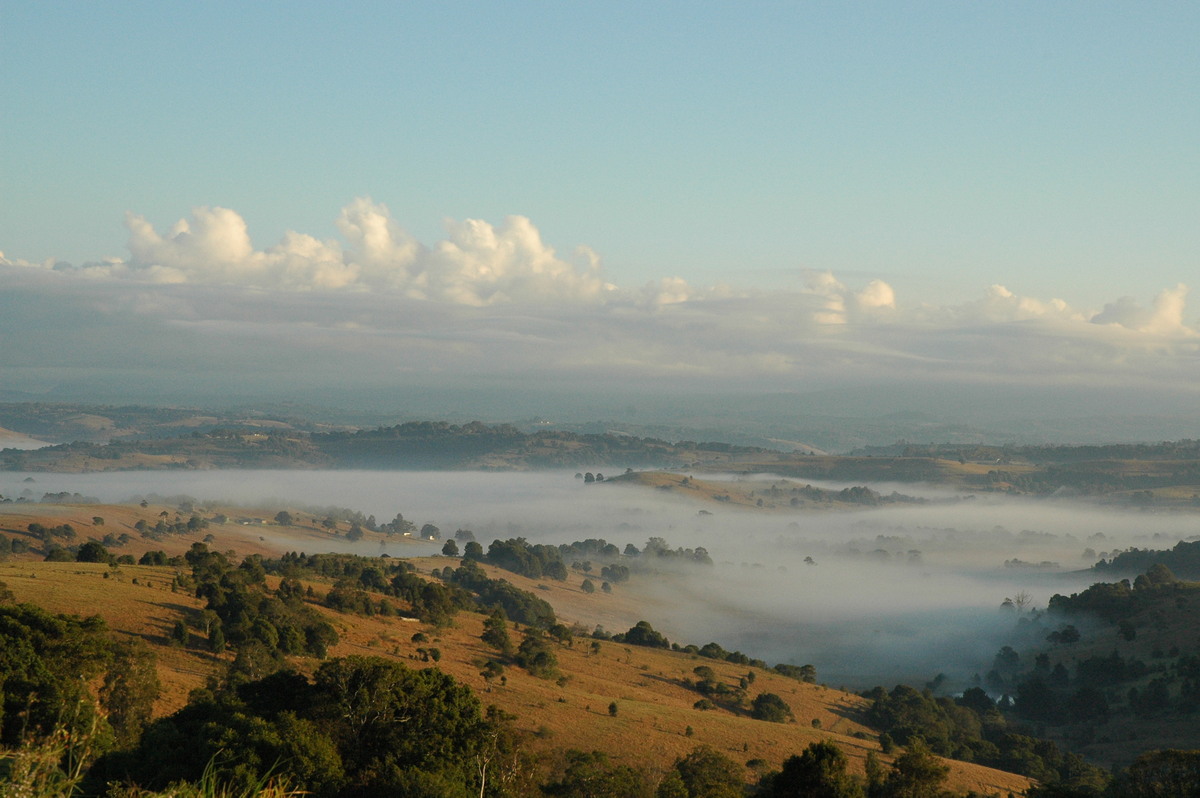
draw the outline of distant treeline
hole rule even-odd
[[[484,465],[541,468],[606,466],[635,467],[681,465],[707,453],[763,453],[771,450],[720,443],[674,442],[616,434],[585,434],[546,430],[526,434],[509,424],[491,425],[476,422],[460,425],[443,422],[410,422],[394,426],[348,432],[309,433],[293,430],[267,430],[257,427],[225,426],[178,437],[115,441],[105,444],[78,442],[26,451],[7,449],[0,452],[0,468],[11,470],[53,469],[55,465],[80,456],[117,463],[138,454],[173,455],[187,460],[169,467],[283,467],[303,465],[336,468],[422,468],[445,469]]]
[[[1025,462],[1039,464],[1062,463],[1076,463],[1107,460],[1200,460],[1200,440],[1182,439],[1171,442],[1091,445],[1007,445],[999,446],[980,444],[915,444],[902,441],[892,445],[866,447],[853,451],[852,455],[880,456],[925,457],[945,459],[963,459],[974,462]]]
[[[1131,577],[1136,574],[1145,573],[1154,565],[1160,564],[1168,568],[1179,578],[1194,580],[1200,580],[1200,541],[1180,541],[1172,549],[1164,550],[1140,549],[1134,548],[1115,554],[1108,560],[1101,560],[1093,566],[1093,570],[1103,574]]]
[[[491,579],[473,562],[466,561],[457,569],[441,569],[432,581],[419,576],[408,562],[389,558],[368,558],[346,554],[318,554],[288,553],[277,559],[260,561],[267,571],[289,580],[317,576],[334,581],[334,585],[322,602],[338,611],[369,615],[391,615],[403,612],[433,625],[447,625],[458,612],[465,610],[491,611],[498,608],[503,610],[509,619],[529,625],[548,627],[556,622],[553,608],[542,599],[503,580]],[[396,599],[405,606],[400,607],[384,599],[377,601],[369,594],[378,594]]]
[[[471,541],[466,544],[465,559],[484,562],[532,579],[545,577],[561,581],[568,579],[567,562],[572,568],[590,575],[595,569],[601,578],[612,583],[625,582],[632,573],[652,573],[673,563],[710,566],[714,563],[704,547],[672,549],[662,537],[651,537],[641,550],[629,542],[621,549],[603,539],[589,539],[560,545],[532,544],[522,537],[504,540],[494,540],[485,554],[480,545]]]

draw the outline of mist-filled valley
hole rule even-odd
[[[485,548],[495,539],[523,537],[532,543],[562,544],[594,538],[642,549],[651,538],[662,538],[670,548],[705,548],[712,566],[663,560],[615,589],[637,595],[645,618],[674,642],[701,644],[711,641],[771,662],[816,665],[819,681],[855,689],[900,682],[923,683],[942,673],[962,690],[987,669],[998,648],[1015,640],[1016,619],[999,608],[1006,598],[1024,594],[1033,608],[1044,608],[1052,594],[1077,592],[1100,578],[1088,569],[1098,560],[1130,547],[1164,549],[1198,534],[1194,517],[1186,514],[1120,511],[1062,500],[960,495],[939,486],[901,488],[920,502],[850,510],[735,508],[622,482],[586,483],[572,472],[211,471],[183,474],[158,471],[93,474],[0,474],[0,496],[37,500],[47,493],[76,493],[105,502],[134,502],[149,497],[232,503],[261,509],[346,507],[387,522],[399,513],[417,525],[434,524],[447,539],[458,529],[470,529]],[[408,557],[440,554],[441,542],[351,542],[331,537],[329,550]],[[751,479],[759,491],[790,491],[798,482],[759,476]],[[305,546],[271,538],[280,549]],[[264,537],[280,534],[268,525],[258,532]]]
[[[0,797],[63,798],[374,798],[1117,798],[1200,795],[1200,315],[1196,301],[1200,3],[921,3],[902,6],[844,3],[215,3],[1,4],[0,289]]]

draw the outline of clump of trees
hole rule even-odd
[[[0,720],[0,746],[14,750],[30,740],[47,739],[58,732],[96,740],[101,748],[135,739],[145,725],[160,690],[152,653],[142,642],[114,643],[103,620],[95,616],[84,618],[50,613],[33,605],[2,603],[7,589],[0,585]]]
[[[1187,579],[1200,579],[1200,541],[1179,541],[1172,549],[1160,550],[1131,548],[1125,551],[1113,552],[1110,559],[1097,562],[1093,567],[1095,571],[1116,575],[1145,574],[1152,584],[1164,584],[1173,581],[1176,574]]]
[[[195,782],[215,762],[229,786],[249,790],[272,775],[284,778],[290,786],[321,796],[398,795],[477,795],[500,783],[520,746],[507,722],[495,712],[484,713],[475,694],[435,668],[415,670],[397,662],[365,657],[351,657],[324,662],[311,679],[286,669],[260,679],[199,694],[181,711],[152,723],[133,747],[104,755],[92,766],[86,787],[97,788],[114,781],[133,783],[149,789],[163,789],[173,782]]]
[[[193,544],[184,559],[191,565],[196,597],[206,599],[206,609],[215,616],[208,630],[210,641],[215,629],[219,629],[223,640],[249,660],[261,653],[276,660],[286,654],[325,657],[328,647],[337,642],[338,636],[333,627],[304,602],[304,594],[298,581],[284,579],[277,591],[270,591],[265,584],[266,571],[262,558],[256,555],[245,558],[236,568],[222,553],[210,551],[206,545],[198,542]]]
[[[613,635],[612,640],[633,645],[655,648],[669,649],[672,645],[662,634],[658,632],[645,620],[640,620],[625,633]]]
[[[774,665],[772,670],[782,675],[807,683],[816,683],[816,670],[814,666],[810,664],[798,666],[783,663]]]
[[[58,541],[73,542],[77,536],[76,530],[71,525],[65,523],[51,527],[35,522],[29,524],[27,528],[30,535],[42,542],[44,546],[48,546]]]
[[[653,573],[660,568],[679,564],[712,566],[711,557],[704,548],[671,548],[663,538],[651,537],[642,550],[628,543],[624,551],[603,539],[589,539],[556,546],[529,543],[524,537],[504,540],[494,540],[484,555],[481,547],[472,540],[466,543],[464,553],[465,559],[480,560],[530,578],[551,578],[564,581],[567,577],[567,562],[574,568],[591,574],[594,560],[600,564],[600,577],[611,584],[626,582],[634,572]]]
[[[6,536],[0,535],[0,560],[4,559],[10,555],[15,554],[21,554],[29,551],[30,547],[27,541],[20,538],[10,538]]]
[[[476,604],[484,610],[501,609],[509,620],[528,625],[548,628],[556,623],[556,616],[550,604],[543,599],[527,591],[521,590],[505,580],[489,578],[474,561],[465,560],[447,576],[446,569],[442,571],[443,579],[476,595]]]
[[[541,544],[530,544],[524,537],[505,540],[495,540],[488,548],[485,561],[490,564],[530,578],[536,579],[544,577],[562,581],[567,579],[567,570],[557,546]]]
[[[770,722],[782,723],[794,719],[794,715],[789,705],[779,695],[769,692],[759,693],[753,700],[751,714],[753,718]]]
[[[867,715],[868,723],[899,744],[907,746],[918,740],[936,754],[1014,772],[1043,781],[1090,787],[1105,784],[1105,773],[1090,765],[1077,755],[1064,752],[1052,742],[1034,738],[1011,726],[985,691],[977,687],[969,688],[960,698],[935,697],[930,689],[922,691],[906,685],[899,685],[889,692],[880,686],[863,694],[872,701]]]
[[[553,644],[543,631],[535,626],[526,629],[523,639],[516,651],[515,660],[518,665],[536,677],[549,679],[558,676],[558,663]]]
[[[556,622],[554,611],[546,601],[501,579],[492,579],[473,561],[465,558],[457,569],[449,567],[436,571],[432,580],[419,576],[408,562],[386,558],[370,558],[346,554],[328,554],[312,555],[289,553],[277,560],[263,560],[262,565],[269,572],[293,580],[305,574],[318,575],[335,581],[334,587],[324,599],[324,604],[340,611],[369,615],[399,612],[389,601],[371,598],[373,593],[397,599],[407,605],[409,614],[421,620],[439,626],[449,625],[459,611],[476,609],[487,611],[500,608],[511,621],[548,628]]]

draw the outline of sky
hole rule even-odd
[[[1199,314],[1187,298],[1200,267],[1200,55],[1200,7],[1192,3],[547,3],[70,3],[0,0],[0,387],[45,396],[67,384],[107,379],[144,394],[171,375],[265,381],[274,368],[386,387],[484,378],[528,384],[697,384],[794,390],[907,381],[1129,389],[1186,401],[1200,384]]]

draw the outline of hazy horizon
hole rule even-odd
[[[0,171],[0,400],[219,405],[290,402],[404,418],[563,419],[733,427],[743,420],[787,438],[801,416],[855,417],[848,444],[889,442],[868,423],[888,414],[922,412],[976,435],[1118,440],[1200,437],[1200,322],[1188,292],[1198,270],[1200,186],[1195,147],[1200,73],[1191,67],[1200,7],[1175,3],[1132,14],[1119,2],[997,6],[936,2],[897,7],[759,3],[551,6],[535,2],[281,7],[220,1],[192,7],[137,2],[44,13],[39,5],[3,5],[0,91],[6,110]]]

